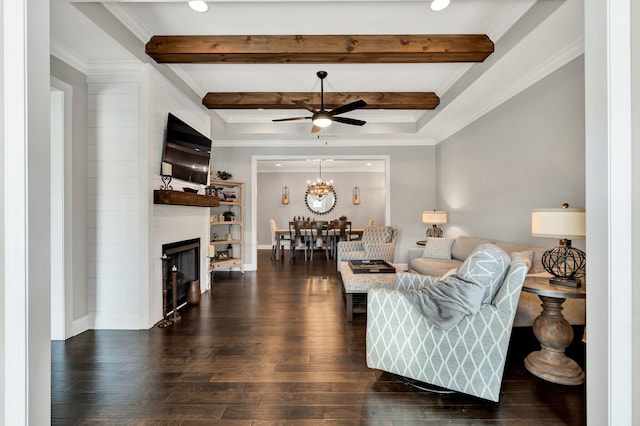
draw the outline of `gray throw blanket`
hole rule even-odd
[[[493,244],[482,244],[476,248],[460,267],[457,273],[436,281],[419,289],[408,290],[402,291],[408,300],[422,312],[429,322],[444,330],[450,330],[458,324],[464,316],[473,315],[478,312],[483,303],[491,303],[501,284],[510,266],[510,258],[503,250]]]

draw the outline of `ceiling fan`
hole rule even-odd
[[[346,124],[361,126],[367,123],[366,121],[342,117],[335,116],[341,114],[365,107],[368,104],[362,100],[355,101],[338,107],[332,110],[328,111],[324,109],[324,97],[323,82],[327,75],[327,71],[318,71],[317,75],[321,82],[321,108],[317,110],[301,100],[294,100],[293,102],[300,107],[313,113],[313,116],[303,117],[297,117],[271,120],[275,122],[311,119],[313,124],[311,132],[314,133],[319,132],[321,128],[329,126],[334,121]]]

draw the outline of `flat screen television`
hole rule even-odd
[[[163,155],[162,161],[172,164],[172,174],[173,178],[179,179],[190,182],[206,185],[209,172],[210,155],[211,147],[211,140],[169,112],[168,116]]]

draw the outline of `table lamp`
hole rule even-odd
[[[545,252],[542,257],[542,264],[545,270],[555,277],[549,280],[550,283],[574,287],[580,287],[580,280],[584,275],[586,256],[584,252],[571,246],[571,240],[575,238],[586,238],[586,215],[584,209],[570,208],[566,202],[561,208],[536,209],[532,211],[531,224],[531,235],[537,237],[558,238],[559,242],[556,247]]]
[[[443,211],[436,211],[435,209],[432,211],[423,211],[422,216],[422,222],[428,224],[432,224],[432,227],[427,229],[426,233],[427,237],[443,237],[443,230],[436,225],[442,224],[446,224],[448,219],[447,212]]]

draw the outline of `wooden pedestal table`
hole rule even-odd
[[[586,290],[584,286],[576,288],[550,284],[548,278],[537,277],[526,279],[523,286],[523,291],[535,294],[541,299],[543,311],[534,321],[533,326],[534,333],[541,346],[541,350],[532,352],[525,358],[524,365],[528,371],[541,378],[551,382],[566,385],[579,385],[584,383],[585,375],[582,369],[576,362],[565,355],[565,348],[570,345],[573,340],[574,334],[571,326],[562,314],[562,305],[567,298],[586,298]]]

